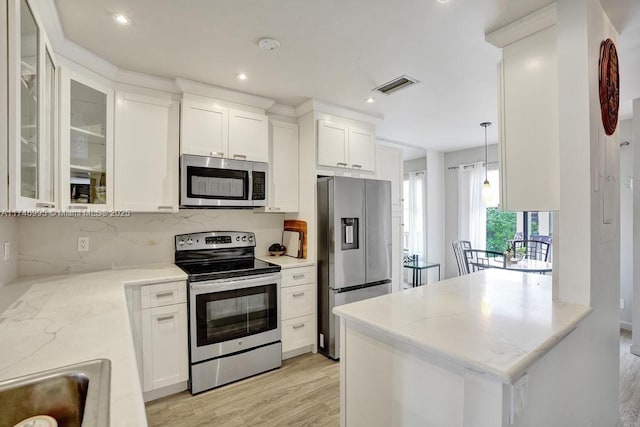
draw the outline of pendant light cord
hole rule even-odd
[[[484,126],[485,140],[485,183],[489,182],[488,181],[488,155],[487,134],[487,127],[491,125],[493,123],[489,122],[483,122],[480,124],[483,128]]]

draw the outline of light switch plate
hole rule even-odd
[[[78,237],[78,245],[77,243],[78,249],[77,247],[78,252],[82,252],[89,251],[89,237]]]

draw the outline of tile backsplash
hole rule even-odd
[[[262,214],[247,210],[186,210],[176,214],[157,213],[133,214],[129,217],[117,218],[94,217],[72,218],[49,217],[39,218],[19,217],[18,247],[19,251],[18,276],[73,273],[156,263],[172,263],[174,255],[174,235],[202,231],[224,230],[235,231],[251,231],[256,233],[256,255],[264,255],[272,243],[281,242],[284,214]],[[89,251],[78,252],[78,237],[89,237]]]

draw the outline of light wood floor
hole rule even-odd
[[[339,364],[317,354],[308,354],[284,361],[281,369],[232,384],[195,396],[185,392],[151,402],[146,408],[149,426],[184,427],[207,426],[339,426]],[[619,427],[640,427],[640,357],[630,354],[631,335],[629,331],[622,330],[620,336],[620,418]]]
[[[620,339],[620,392],[619,396],[620,402],[620,421],[618,426],[623,427],[636,427],[640,426],[639,411],[640,413],[640,357],[634,355],[630,353],[631,339],[631,331],[621,330]]]
[[[178,427],[213,426],[235,427],[244,426],[339,426],[339,364],[319,354],[308,354],[284,361],[280,369],[194,396],[187,392],[181,393],[151,402],[147,405],[146,410],[149,426]]]

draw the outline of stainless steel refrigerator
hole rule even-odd
[[[318,317],[319,339],[318,344],[320,352],[334,359],[339,359],[340,330],[338,318],[332,313],[333,307],[389,293],[391,289],[391,261],[392,257],[391,222],[391,187],[389,181],[340,177],[324,177],[318,179],[317,187],[318,229]]]

